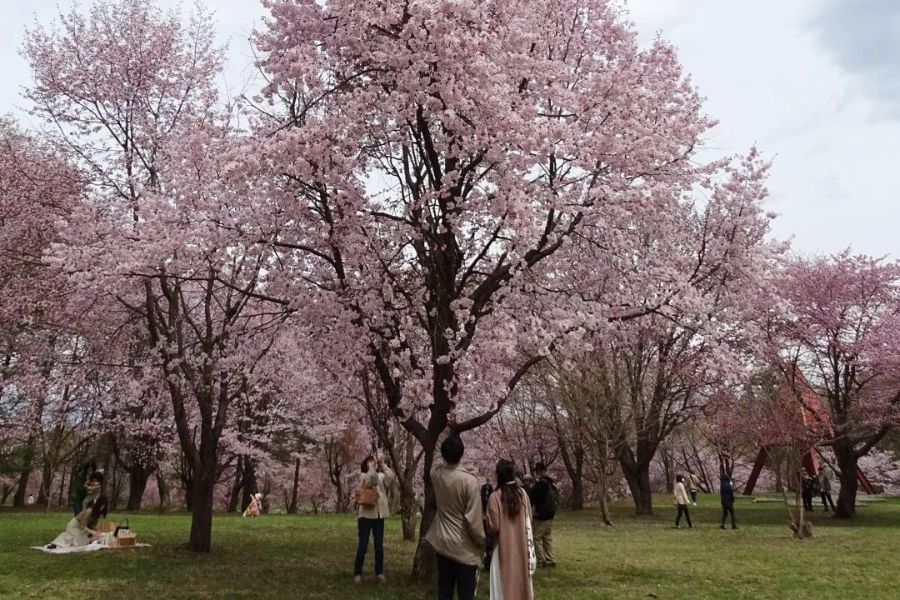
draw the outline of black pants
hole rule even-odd
[[[488,535],[485,542],[485,551],[483,563],[484,568],[487,572],[490,568],[492,558],[496,545],[496,538]]]
[[[830,504],[830,510],[835,512],[835,506],[832,498],[830,492],[823,491],[821,494],[822,503],[825,510],[828,510]]]
[[[354,568],[354,575],[362,575],[363,566],[368,546],[368,540],[371,532],[374,539],[375,563],[375,575],[384,575],[383,547],[384,527],[384,519],[358,518],[358,531],[359,539]]]
[[[692,502],[696,503],[697,501],[698,494],[699,490],[695,488],[691,488],[689,491],[691,498]]]
[[[692,524],[689,512],[687,505],[677,505],[677,514],[675,524],[677,526],[680,524],[680,520],[683,514],[685,516],[688,526],[688,527],[692,528]]]
[[[724,527],[726,521],[726,517],[730,514],[731,523],[732,529],[736,528],[736,522],[734,508],[733,504],[723,504],[722,507],[723,511],[721,521],[721,526]]]
[[[459,600],[473,600],[475,595],[477,580],[477,566],[466,565],[437,553],[438,587],[437,600],[453,600],[454,592],[458,593]]]
[[[813,511],[813,499],[812,501],[813,496],[811,491],[805,491],[801,493],[804,506],[804,510],[809,511]]]

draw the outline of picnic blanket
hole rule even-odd
[[[33,549],[43,551],[43,552],[53,554],[64,554],[90,552],[101,550],[116,549],[111,547],[108,545],[98,541],[95,541],[83,546],[73,547],[59,547],[52,549],[46,547],[48,546],[36,546],[31,548]],[[149,544],[142,543],[138,543],[133,547],[149,547]]]

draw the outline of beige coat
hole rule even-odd
[[[533,593],[531,575],[529,571],[529,556],[526,526],[532,517],[530,501],[524,490],[519,489],[522,499],[522,507],[518,515],[510,517],[502,501],[502,491],[498,490],[492,493],[488,501],[487,514],[488,530],[497,537],[497,546],[493,560],[498,562],[503,600],[533,600]],[[492,597],[498,594],[492,588]]]
[[[481,564],[485,541],[482,506],[478,484],[475,476],[462,466],[447,464],[441,459],[436,459],[430,472],[437,505],[437,513],[426,535],[425,539],[437,553],[465,565],[476,566]],[[446,437],[445,433],[439,438],[438,447]]]
[[[358,517],[372,519],[382,519],[390,517],[390,490],[392,490],[395,482],[395,475],[387,466],[383,466],[381,473],[372,468],[368,473],[360,473],[359,482],[360,487],[376,487],[378,491],[378,502],[376,506],[368,507],[358,506]]]
[[[683,482],[676,482],[674,493],[674,501],[676,505],[690,505],[690,498],[686,490]]]

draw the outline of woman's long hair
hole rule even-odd
[[[105,518],[108,513],[108,508],[109,504],[106,496],[101,495],[94,499],[90,505],[90,515],[86,524],[87,528],[92,529],[96,526],[101,516]]]
[[[499,461],[496,467],[497,487],[501,493],[501,501],[506,510],[508,517],[516,518],[522,509],[522,498],[521,489],[515,475],[515,467],[512,462],[504,461]]]

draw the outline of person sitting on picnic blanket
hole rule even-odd
[[[258,493],[254,493],[256,494],[251,494],[249,503],[243,514],[244,517],[259,517],[260,515],[262,498],[262,494]]]
[[[51,550],[56,549],[73,548],[85,546],[93,539],[101,538],[102,534],[95,529],[100,518],[106,516],[108,511],[108,499],[102,495],[90,497],[86,502],[82,511],[68,522],[64,532],[57,536],[46,548]]]

